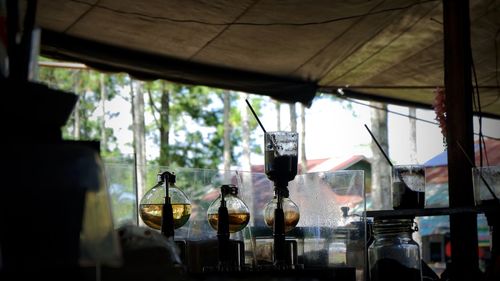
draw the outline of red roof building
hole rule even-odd
[[[447,153],[447,151],[445,151],[437,155],[425,163],[426,169],[426,183],[431,184],[448,183]],[[500,165],[500,140],[486,138],[483,147],[483,166],[496,166]],[[474,147],[475,151],[475,162],[476,166],[480,166],[480,157],[479,144],[476,140]]]

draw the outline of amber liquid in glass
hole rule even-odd
[[[144,223],[148,226],[152,228],[160,230],[161,229],[162,211],[163,204],[140,204],[140,215]],[[191,214],[191,204],[172,204],[174,227],[176,229],[182,227],[188,220]]]
[[[234,233],[239,231],[243,229],[248,223],[250,218],[250,214],[248,213],[229,213],[229,231],[230,233]],[[213,229],[217,230],[218,228],[218,214],[216,213],[214,214],[210,214],[208,215],[208,219],[209,223]]]
[[[295,227],[298,223],[300,218],[300,214],[296,212],[284,211],[285,227],[285,233],[295,228]],[[266,225],[272,228],[274,223],[274,216],[269,216],[271,217],[265,217],[265,221]]]

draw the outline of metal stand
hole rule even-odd
[[[273,265],[279,268],[287,268],[286,257],[285,229],[285,220],[283,208],[283,202],[284,194],[288,192],[286,185],[282,186],[282,185],[278,186],[278,185],[274,188],[277,196],[277,206],[274,212],[273,231],[274,247],[274,251],[273,255],[274,259]]]
[[[174,238],[174,226],[173,211],[171,201],[169,194],[169,178],[174,176],[173,174],[167,171],[168,172],[163,172],[160,176],[160,180],[162,181],[165,189],[165,201],[163,205],[162,211],[162,215],[161,232],[165,237],[170,238]]]
[[[219,259],[218,264],[218,271],[227,271],[231,269],[230,249],[229,245],[230,243],[229,239],[230,235],[229,230],[229,217],[228,210],[226,204],[225,198],[225,193],[223,190],[221,193],[221,204],[218,210],[218,224],[217,228],[218,250],[218,255]]]

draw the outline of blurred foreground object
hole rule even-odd
[[[148,228],[130,225],[118,228],[118,233],[123,256],[123,265],[120,267],[104,267],[102,271],[102,280],[178,280],[185,279],[184,272],[179,255],[179,251],[176,244],[173,240],[165,237],[158,232]]]

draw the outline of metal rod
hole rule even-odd
[[[219,258],[219,269],[222,270],[226,269],[231,258],[230,251],[230,242],[229,237],[230,239],[229,226],[229,217],[228,210],[226,204],[225,197],[226,189],[224,184],[221,188],[221,203],[218,209],[217,235],[219,250],[218,256]]]
[[[388,156],[382,148],[381,146],[375,137],[366,124],[364,124],[365,128],[367,129],[373,140],[376,144],[379,149],[387,161],[390,165],[392,168],[393,166],[393,165]]]
[[[173,211],[171,201],[168,190],[169,188],[169,175],[172,175],[168,172],[164,172],[161,176],[165,190],[165,199],[162,210],[162,217],[161,232],[166,238],[174,237],[174,226]]]
[[[273,233],[274,247],[274,259],[273,264],[278,267],[286,265],[286,250],[285,227],[285,220],[283,208],[283,193],[278,186],[275,190],[277,198],[277,205],[274,211]]]
[[[257,121],[264,133],[267,134],[267,133],[263,125],[257,115],[253,108],[247,99],[245,99],[246,102],[250,109]]]

